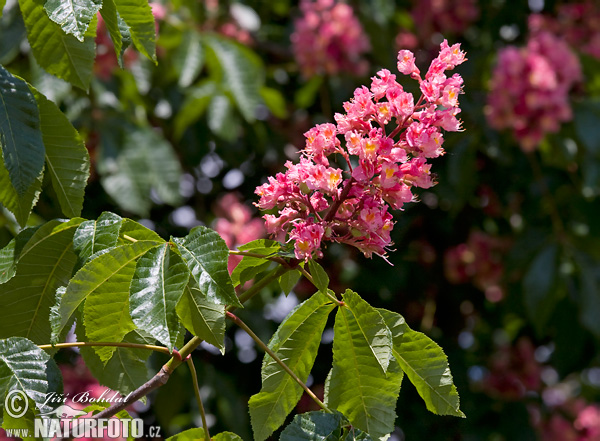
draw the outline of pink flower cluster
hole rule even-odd
[[[539,14],[532,14],[529,18],[529,26],[530,32],[535,33],[543,31],[548,31],[564,40],[573,48],[596,58],[600,59],[600,5],[596,2],[588,1],[577,3],[567,3],[558,6],[556,16],[552,16]]]
[[[336,124],[319,124],[305,133],[306,145],[299,163],[286,162],[286,173],[279,173],[257,188],[256,192],[260,197],[257,206],[264,210],[277,209],[277,214],[265,214],[267,231],[282,241],[289,232],[289,241],[293,241],[296,258],[307,260],[321,255],[322,242],[327,241],[349,244],[356,247],[369,258],[374,253],[383,257],[391,244],[392,218],[388,208],[399,210],[406,203],[414,200],[412,187],[428,188],[435,184],[427,160],[444,154],[442,131],[460,131],[458,96],[462,91],[462,78],[458,74],[448,77],[445,72],[466,61],[458,43],[450,47],[445,39],[423,80],[416,65],[413,53],[405,49],[398,53],[398,71],[418,81],[422,96],[415,102],[412,94],[404,90],[390,71],[383,69],[373,78],[370,88],[363,86],[355,90],[353,99],[344,103],[345,114],[335,113]]]
[[[579,60],[564,41],[547,32],[540,32],[530,38],[526,47],[520,48],[510,46],[500,51],[497,64],[491,79],[491,87],[486,108],[486,115],[491,126],[497,129],[511,128],[523,151],[533,151],[547,133],[558,132],[561,123],[568,121],[573,117],[568,98],[569,91],[582,77]]]
[[[300,6],[303,16],[295,21],[295,29],[291,39],[296,60],[304,77],[310,77],[316,74],[329,74],[334,75],[340,72],[348,72],[358,75],[366,73],[368,65],[363,55],[370,47],[368,39],[350,5],[332,0],[302,0]]]
[[[540,439],[547,441],[600,441],[600,406],[597,404],[589,404],[584,399],[578,399],[570,400],[554,409],[550,417],[542,418],[541,412],[536,409],[530,409],[533,423],[540,435]]]

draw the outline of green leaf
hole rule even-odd
[[[250,252],[257,254],[264,255],[265,259],[251,256],[244,256],[232,272],[231,276],[234,286],[242,285],[256,276],[256,275],[265,270],[271,265],[271,261],[267,260],[266,257],[274,255],[278,252],[281,247],[279,243],[271,240],[263,239],[259,239],[250,242],[239,247],[240,251]]]
[[[296,270],[289,271],[285,273],[280,277],[278,281],[281,288],[287,297],[296,285],[302,274],[299,270],[295,269]]]
[[[102,1],[94,0],[47,0],[44,7],[50,19],[61,27],[63,31],[76,37],[79,41],[83,42],[86,31],[91,21],[102,6]]]
[[[0,157],[0,203],[14,215],[21,228],[26,226],[31,212],[37,201],[41,191],[43,172],[38,176],[34,182],[23,196],[19,196],[13,187],[8,172],[4,166],[2,159]]]
[[[326,405],[343,413],[355,427],[367,432],[375,438],[379,438],[393,431],[396,417],[395,410],[403,374],[397,362],[393,359],[385,358],[391,356],[391,333],[380,314],[352,291],[347,290],[343,297],[345,304],[338,309],[334,326],[333,363],[326,394]]]
[[[109,361],[105,363],[100,360],[94,350],[89,347],[81,347],[80,351],[87,367],[100,384],[118,392],[125,396],[136,389],[147,381],[149,377],[146,361],[150,355],[152,351],[142,349],[122,348],[116,348],[112,356]],[[148,344],[149,342],[141,336],[137,329],[127,334],[123,340],[125,342],[141,344]],[[77,338],[85,340],[86,337],[79,324],[76,330]]]
[[[419,394],[426,404],[428,410],[439,415],[449,415],[461,417],[465,417],[464,413],[460,410],[459,395],[454,385],[447,358],[442,349],[426,335],[412,330],[406,324],[403,317],[396,313],[382,309],[378,309],[392,333],[393,337],[393,354],[402,369],[416,388]]]
[[[38,228],[28,228],[23,230],[4,247],[0,252],[0,284],[6,283],[9,280],[16,274],[16,268],[19,257],[23,248],[29,241]]]
[[[48,72],[82,89],[87,90],[93,74],[92,70],[95,56],[95,40],[97,20],[95,15],[85,33],[85,40],[81,42],[71,35],[65,34],[59,25],[49,19],[43,6],[44,0],[18,0],[24,18],[29,42],[34,56],[39,64]]]
[[[199,337],[220,349],[223,354],[225,350],[224,342],[225,328],[225,307],[222,305],[218,305],[207,300],[194,283],[189,283],[185,290],[176,307],[176,312],[186,329],[194,335]]]
[[[214,134],[225,140],[230,141],[235,140],[238,135],[238,131],[234,130],[234,126],[232,120],[234,117],[232,104],[230,99],[223,94],[217,94],[212,97],[208,109],[207,122],[210,129]]]
[[[88,293],[83,308],[83,322],[85,326],[86,335],[89,341],[105,341],[120,342],[128,333],[136,328],[130,315],[130,289],[136,266],[135,260],[128,258],[137,253],[129,248],[129,255],[125,250],[116,248],[111,260],[128,260],[126,264],[113,274],[107,274],[104,282]],[[103,362],[107,362],[113,355],[116,347],[92,347]],[[93,270],[94,266],[86,265],[89,269]],[[62,305],[66,296],[60,300]],[[119,248],[128,247],[131,245],[125,245]]]
[[[0,158],[0,203],[14,215],[21,228],[26,226],[31,212],[37,201],[41,191],[43,172],[39,175],[23,196],[19,196],[13,187],[8,172],[3,163],[2,158]]]
[[[274,335],[269,345],[275,353],[302,381],[306,382],[315,360],[321,339],[322,333],[330,313],[335,307],[327,297],[318,293],[294,309],[282,323]],[[251,397],[249,404],[252,425],[255,439],[261,441],[267,438],[275,430],[283,424],[287,416],[297,404],[304,390],[266,353],[262,367],[262,387],[259,393]]]
[[[47,371],[50,358],[47,354],[28,339],[19,337],[12,337],[0,341],[0,414],[4,408],[5,404],[4,398],[9,391],[18,391],[22,392],[35,403],[36,407],[41,409],[46,400],[46,395],[49,389],[48,375]],[[16,401],[17,404],[24,405],[24,403]]]
[[[0,0],[0,19],[3,15],[3,10],[6,4],[6,0]]]
[[[205,434],[203,428],[192,428],[179,433],[171,437],[167,438],[167,441],[200,441],[205,440]]]
[[[183,34],[181,43],[175,52],[174,59],[174,66],[179,78],[178,83],[180,87],[185,88],[191,85],[202,69],[204,62],[204,49],[202,45],[202,35],[193,29],[189,29]]]
[[[63,329],[79,306],[93,293],[99,290],[100,295],[111,291],[111,285],[115,282],[121,285],[125,283],[122,271],[127,271],[123,268],[128,266],[131,268],[133,262],[151,248],[157,246],[156,241],[140,241],[117,247],[89,262],[78,271],[69,282],[67,288],[60,305],[61,324],[59,330]]]
[[[147,241],[145,240],[155,241],[157,244],[166,242],[157,233],[144,226],[139,223],[125,217],[119,233],[119,244],[128,244],[134,241]]]
[[[81,262],[86,263],[95,255],[100,252],[107,250],[117,245],[118,240],[121,227],[123,224],[123,219],[119,216],[110,212],[104,212],[99,216],[97,220],[89,220],[82,223],[77,229],[73,238],[73,246],[78,255]]]
[[[234,433],[230,432],[222,432],[214,436],[211,436],[211,439],[215,441],[243,441],[241,437]]]
[[[301,108],[306,109],[313,105],[317,97],[324,80],[322,76],[313,76],[306,84],[296,91],[294,98],[294,102],[297,107]]]
[[[283,431],[280,437],[280,441],[338,441],[342,433],[342,426],[344,422],[343,415],[337,412],[333,413],[326,413],[322,411],[313,411],[294,416],[293,420]]]
[[[360,430],[353,427],[348,431],[348,433],[341,439],[344,441],[373,441],[373,438],[368,434]]]
[[[541,249],[541,250],[535,257],[529,267],[523,279],[522,284],[526,309],[538,333],[543,333],[544,328],[553,311],[558,299],[554,292],[557,269],[557,264],[558,246],[555,244],[549,244]]]
[[[262,87],[260,91],[261,96],[269,110],[275,117],[282,119],[287,118],[288,114],[285,98],[279,90],[272,88],[266,87]]]
[[[130,311],[133,321],[138,328],[147,332],[164,344],[172,351],[175,344],[179,322],[176,311],[176,307],[189,280],[189,271],[181,258],[171,247],[169,243],[149,250],[138,260],[130,289]]]
[[[328,289],[329,283],[329,278],[323,267],[314,260],[311,260],[308,262],[310,273],[313,278],[314,283],[318,290],[324,293],[326,293]]]
[[[23,197],[27,191],[42,171],[44,163],[44,145],[41,134],[39,114],[35,99],[26,82],[10,74],[4,67],[0,66],[0,144],[4,165],[8,171],[12,185],[19,197]]]
[[[0,337],[17,336],[25,337],[40,345],[50,341],[51,333],[49,320],[50,308],[54,303],[56,288],[67,284],[77,259],[72,247],[72,240],[74,232],[82,220],[76,218],[69,221],[55,220],[49,222],[40,227],[25,245],[20,255],[15,276],[5,284],[1,285],[0,308],[3,312],[4,316],[0,324]]]
[[[114,0],[102,0],[102,5],[100,12],[113,43],[115,53],[120,63],[121,52],[123,45],[123,39],[119,25],[119,18]]]
[[[63,214],[69,218],[79,216],[82,209],[85,189],[89,175],[90,163],[89,154],[79,134],[59,108],[36,90],[32,88],[39,108],[42,136],[45,147],[46,170],[50,175],[53,187],[57,195]]]
[[[203,116],[213,96],[217,91],[217,84],[213,81],[205,80],[192,89],[190,93],[188,93],[175,119],[175,138],[180,139],[187,128]]]
[[[147,0],[115,0],[115,5],[120,16],[129,28],[132,41],[136,48],[144,55],[156,63],[155,44],[155,23],[152,11]]]
[[[213,303],[243,307],[236,296],[227,267],[229,251],[225,242],[216,232],[203,226],[197,226],[184,238],[177,238],[173,239],[199,288],[203,295]]]
[[[234,99],[239,109],[246,121],[251,122],[255,121],[255,115],[257,107],[262,103],[260,93],[263,83],[263,67],[259,57],[249,49],[240,44],[215,35],[213,35],[205,39],[217,58],[224,73],[224,85],[229,88]]]
[[[102,185],[109,195],[124,209],[142,216],[147,215],[151,205],[150,196],[150,189],[154,188],[159,198],[169,204],[176,205],[180,203],[179,183],[181,176],[181,165],[171,145],[161,135],[151,128],[147,127],[132,127],[127,130],[124,141],[124,149],[118,155],[115,162],[114,158],[109,159],[113,166],[111,171],[105,174],[102,179]]]

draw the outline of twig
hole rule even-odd
[[[122,347],[138,349],[145,349],[163,353],[167,355],[172,355],[172,353],[165,347],[153,345],[141,344],[122,342],[70,342],[66,343],[60,343],[54,344],[38,345],[38,348],[45,350],[56,348],[61,349],[61,348],[82,347],[91,347],[95,346],[106,347]]]
[[[205,434],[205,441],[206,439],[210,440],[211,439],[208,426],[206,419],[205,411],[200,393],[199,384],[198,385],[197,375],[193,361],[191,357],[187,357],[186,360],[192,376],[192,380],[194,387],[194,391],[195,395],[199,408],[201,416],[203,427]]]
[[[333,413],[312,391],[267,345],[238,317],[227,310],[226,316],[247,333],[257,344],[262,349],[270,356],[271,356],[276,363],[299,384],[310,397],[324,410],[329,413]]]

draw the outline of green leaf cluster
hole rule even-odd
[[[0,158],[0,203],[14,214],[20,225],[24,226],[27,222],[29,215],[39,196],[44,172],[49,174],[53,188],[63,213],[68,217],[77,217],[81,212],[85,188],[89,173],[89,155],[79,134],[59,108],[33,87],[0,66],[0,145],[2,154]]]
[[[299,415],[281,434],[281,440],[320,439],[334,440],[357,439],[383,439],[394,430],[396,415],[395,411],[402,380],[405,374],[413,384],[429,410],[437,414],[465,417],[459,408],[458,394],[452,380],[447,359],[441,348],[425,335],[410,329],[400,315],[386,310],[373,308],[355,292],[348,290],[342,296],[342,302],[334,303],[331,294],[326,295],[328,281],[314,262],[310,266],[313,279],[320,291],[294,309],[282,323],[269,343],[271,350],[305,383],[316,358],[322,334],[331,312],[337,307],[334,326],[333,365],[325,385],[325,406],[334,414],[318,412]],[[262,390],[249,400],[250,412],[255,440],[265,440],[282,425],[302,395],[302,389],[267,353],[262,364]]]
[[[0,357],[12,357],[14,350],[10,339],[17,339],[37,349],[35,345],[60,342],[75,320],[77,340],[89,342],[133,343],[152,346],[157,341],[172,351],[182,345],[184,329],[224,350],[225,305],[240,306],[227,270],[228,251],[224,241],[217,233],[205,227],[196,227],[188,236],[167,241],[137,222],[106,212],[95,220],[73,219],[69,221],[55,220],[36,228],[26,229],[0,252],[0,267],[2,271],[0,305],[7,319],[0,322],[0,340],[8,345],[0,351]],[[146,360],[150,354],[148,350],[109,346],[81,347],[85,362],[99,382],[126,395],[147,380]],[[13,388],[17,371],[4,372],[0,365],[0,399]],[[45,378],[45,369],[41,365],[30,372]],[[39,397],[27,391],[33,402],[39,402]]]

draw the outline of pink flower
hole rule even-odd
[[[486,111],[487,118],[491,126],[497,129],[510,129],[524,151],[530,151],[536,148],[546,134],[559,131],[560,124],[573,118],[568,96],[570,90],[582,77],[579,61],[565,43],[547,32],[540,32],[531,37],[526,48],[507,47],[499,52],[497,65],[493,73]]]
[[[295,29],[291,37],[294,54],[301,71],[306,78],[318,74],[329,74],[334,75],[341,71],[361,75],[367,70],[367,63],[362,55],[370,48],[369,41],[351,7],[347,4],[331,0],[302,0],[300,6],[303,16],[294,22]]]
[[[434,98],[425,92],[417,101],[396,82],[396,76],[385,69],[379,71],[378,76],[371,79],[371,88],[364,86],[355,89],[353,98],[343,104],[345,114],[335,114],[336,124],[319,124],[305,133],[306,146],[298,163],[286,162],[286,173],[279,173],[257,188],[256,193],[260,198],[256,205],[262,209],[277,209],[279,214],[266,214],[267,231],[281,240],[287,234],[289,242],[293,242],[296,257],[302,261],[323,255],[321,249],[326,242],[346,243],[359,249],[367,257],[377,254],[384,257],[391,244],[391,232],[394,224],[389,208],[401,210],[404,204],[414,200],[412,187],[429,188],[435,183],[430,171],[431,165],[427,160],[444,154],[442,130],[460,131],[458,96],[462,91],[462,79],[457,74],[448,79],[445,72],[466,59],[458,44],[450,47],[445,40],[440,49],[440,54],[433,62],[428,72],[429,80],[423,81],[414,63],[414,54],[403,50],[398,57],[400,71],[423,84],[434,85],[439,90]],[[328,157],[336,154],[336,165],[345,160],[345,168],[331,167]],[[320,0],[320,4],[332,5],[332,0]],[[444,98],[438,99],[440,89]]]

